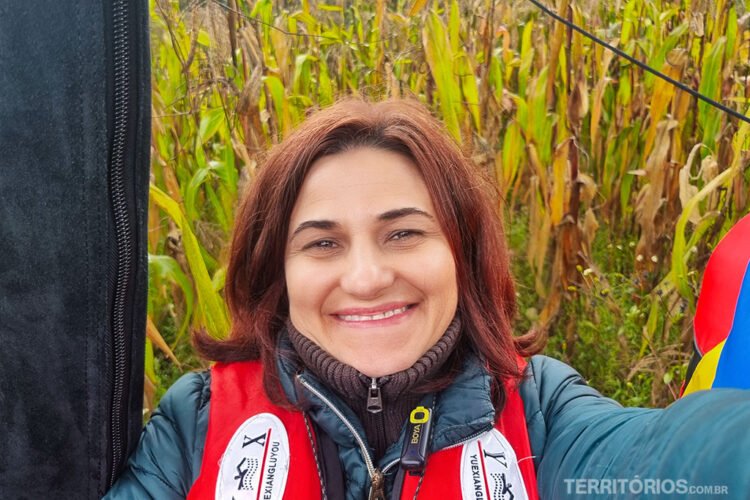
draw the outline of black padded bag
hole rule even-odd
[[[147,0],[89,0],[13,2],[0,0],[0,499],[92,499],[102,497],[138,440],[142,419],[143,352],[147,286],[146,233],[149,155],[150,103]]]

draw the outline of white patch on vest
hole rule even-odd
[[[502,433],[495,428],[473,440],[464,444],[461,459],[461,487],[463,499],[484,500],[527,500],[528,496],[514,450]]]
[[[285,427],[278,417],[269,413],[261,413],[250,418],[240,425],[230,441],[221,459],[216,486],[215,500],[281,500],[284,492],[289,470],[290,456],[288,436]]]

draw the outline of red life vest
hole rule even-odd
[[[265,393],[262,383],[262,365],[256,361],[214,365],[211,377],[211,399],[208,427],[200,474],[189,493],[188,500],[219,499],[246,499],[261,500],[302,499],[319,500],[321,496],[320,476],[311,444],[311,436],[302,412],[285,410],[271,403]],[[523,498],[518,488],[524,488],[528,499],[538,499],[535,474],[522,401],[515,387],[509,387],[505,406],[494,428],[478,438],[461,445],[441,450],[430,455],[421,484],[418,476],[405,475],[402,499],[412,499],[418,487],[418,499],[488,499],[506,498],[505,493],[512,493],[516,499]],[[504,471],[524,484],[508,484]],[[510,464],[514,471],[502,469]]]

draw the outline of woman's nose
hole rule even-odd
[[[354,296],[362,298],[370,298],[378,296],[381,292],[393,284],[395,276],[394,270],[384,255],[378,249],[367,246],[356,246],[351,248],[346,260],[340,283],[343,290]]]

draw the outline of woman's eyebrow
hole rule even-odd
[[[416,207],[406,207],[397,209],[390,210],[383,213],[378,216],[378,220],[383,221],[390,221],[411,215],[419,215],[434,220],[434,217],[428,213]],[[340,227],[340,223],[330,220],[309,220],[301,223],[297,226],[291,236],[292,238],[301,232],[307,229],[331,230]]]
[[[418,208],[414,207],[404,207],[406,208],[401,208],[387,211],[379,215],[378,219],[382,221],[391,221],[403,217],[411,215],[420,215],[428,218],[434,221],[434,217],[428,213]]]
[[[291,236],[293,237],[302,231],[308,229],[312,228],[316,229],[327,230],[333,229],[340,226],[338,223],[330,220],[308,220],[300,223],[294,231]]]

